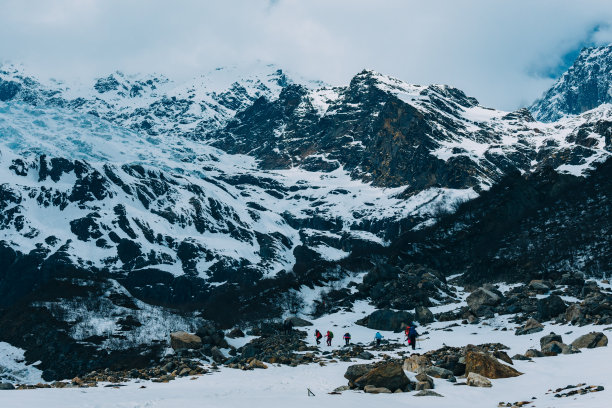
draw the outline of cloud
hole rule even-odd
[[[222,65],[247,64],[255,60],[273,62],[295,73],[334,84],[346,84],[354,74],[366,67],[415,83],[446,83],[463,89],[486,105],[510,110],[533,101],[571,61],[571,57],[584,45],[612,42],[612,31],[606,22],[612,21],[612,6],[609,1],[563,1],[557,0],[497,2],[486,0],[444,1],[366,0],[228,0],[223,2],[140,0],[34,0],[28,1],[4,0],[0,17],[0,58],[24,64],[39,73],[62,78],[69,76],[87,77],[104,74],[118,69],[130,72],[161,72],[181,79]]]

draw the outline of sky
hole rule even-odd
[[[257,60],[275,64],[291,73],[335,85],[346,85],[353,75],[367,67],[414,84],[442,83],[460,88],[486,106],[509,110],[528,105],[541,95],[572,62],[582,47],[612,44],[612,1],[608,0],[465,0],[429,1],[395,0],[167,0],[0,0],[0,61],[21,64],[38,75],[63,79],[79,78],[84,80],[119,70],[128,73],[162,73],[180,81],[223,65],[247,65]]]

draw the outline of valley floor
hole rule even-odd
[[[355,362],[328,363],[325,367],[315,364],[292,367],[285,366],[249,371],[222,368],[217,372],[192,379],[185,377],[168,383],[132,382],[119,388],[103,387],[94,388],[44,389],[17,391],[0,391],[0,408],[40,407],[49,408],[94,408],[111,407],[132,408],[149,407],[153,408],[191,406],[220,407],[333,407],[411,406],[428,407],[497,407],[500,402],[533,401],[527,407],[610,407],[612,346],[593,349],[585,349],[579,354],[537,358],[532,361],[514,361],[515,368],[525,374],[516,378],[492,380],[493,388],[477,388],[453,384],[441,379],[435,379],[435,391],[445,397],[414,397],[415,392],[395,394],[367,394],[355,391],[345,391],[340,395],[328,394],[337,387],[348,384],[343,377],[347,367]],[[488,320],[486,325],[461,325],[449,331],[441,330],[455,322],[438,322],[419,329],[422,333],[419,353],[445,345],[454,346],[492,342],[500,342],[510,347],[508,354],[524,353],[529,348],[539,349],[539,338],[552,331],[563,336],[564,341],[568,343],[583,334],[593,331],[603,331],[610,336],[610,328],[599,326],[576,326],[547,324],[544,331],[532,335],[514,336],[514,324],[508,323],[506,316]],[[338,347],[339,339],[345,331],[351,332],[354,342],[368,343],[375,331],[349,323],[358,319],[369,307],[365,304],[355,304],[355,312],[343,312],[330,315],[314,321],[315,326],[308,328],[310,344],[315,341],[310,336],[316,326],[322,331],[332,329],[336,336],[334,347]],[[604,391],[569,397],[557,398],[549,391],[580,383],[605,387]],[[403,334],[382,332],[388,340],[402,340]],[[308,396],[308,388],[316,395]],[[406,373],[413,379],[414,373]],[[328,347],[321,345],[323,351]]]

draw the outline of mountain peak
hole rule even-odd
[[[602,104],[612,102],[612,44],[605,46],[584,48],[580,53],[573,64],[543,96],[532,105],[530,109],[536,119],[544,121],[554,121],[566,115],[576,115],[592,109]]]

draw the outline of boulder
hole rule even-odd
[[[418,373],[424,372],[427,367],[431,365],[431,362],[427,356],[417,354],[413,354],[404,361],[403,365],[403,369],[407,371]]]
[[[542,353],[546,355],[569,354],[573,354],[581,352],[572,346],[563,343],[558,341],[550,341],[544,345],[541,349]]]
[[[492,379],[515,377],[522,374],[513,368],[500,362],[495,358],[488,354],[472,351],[468,351],[465,357],[466,373],[476,373]]]
[[[171,346],[174,350],[189,349],[198,349],[202,347],[202,341],[199,336],[182,331],[177,332],[170,333],[170,342]]]
[[[542,331],[544,327],[541,323],[536,320],[530,317],[524,325],[516,330],[515,335],[526,335],[531,334]]]
[[[352,365],[348,367],[344,375],[344,377],[350,382],[348,383],[353,383],[356,379],[364,375],[370,371],[374,366],[370,364],[355,364],[357,365]]]
[[[244,332],[240,329],[239,328],[235,328],[231,330],[227,335],[228,338],[240,338],[245,337],[245,336]]]
[[[414,389],[418,390],[416,391],[433,389],[434,387],[434,383],[433,379],[424,373],[420,373],[415,376],[415,377],[417,381],[416,388]]]
[[[567,322],[570,323],[576,324],[578,322],[582,319],[583,319],[585,314],[581,305],[577,303],[573,304],[572,304],[566,309],[564,317]]]
[[[252,368],[267,369],[268,367],[266,364],[261,361],[256,359],[252,359],[249,363],[249,367]]]
[[[539,293],[546,293],[552,289],[554,288],[554,284],[550,281],[546,280],[532,280],[528,285],[528,289],[534,290],[535,291]]]
[[[535,358],[544,357],[544,355],[541,351],[533,349],[530,349],[525,352],[524,356],[528,358]]]
[[[400,389],[404,390],[410,388],[410,381],[402,369],[402,364],[395,362],[386,362],[374,368],[355,380],[354,382],[356,386],[362,389],[367,385],[371,385],[377,387],[384,387],[393,390]]]
[[[426,324],[434,322],[434,318],[433,314],[430,310],[430,309],[424,306],[417,306],[415,309],[415,320],[422,324]]]
[[[381,310],[377,310],[365,318],[357,322],[358,324],[363,325],[371,329],[378,330],[400,332],[404,330],[406,326],[412,323],[415,317],[411,313],[402,311],[398,312],[386,309]]]
[[[431,390],[422,390],[415,394],[414,395],[415,397],[430,396],[443,397],[443,395]]]
[[[548,343],[555,342],[563,343],[562,336],[558,335],[553,332],[552,331],[549,335],[543,336],[540,340],[540,344],[542,350]]]
[[[292,322],[294,327],[304,327],[310,326],[314,325],[310,322],[304,319],[300,318],[296,316],[291,316],[284,320],[287,322]]]
[[[468,306],[471,311],[478,316],[484,316],[485,305],[490,307],[497,306],[501,302],[502,298],[501,294],[498,291],[497,293],[492,290],[481,287],[472,292],[466,299]]]
[[[510,357],[507,353],[501,350],[496,350],[498,351],[493,352],[493,356],[502,361],[509,364],[513,365],[512,359]]]
[[[477,387],[492,387],[492,384],[490,380],[485,377],[474,372],[470,372],[467,377],[466,380],[466,384],[470,386]]]
[[[211,349],[211,355],[213,359],[216,363],[222,363],[226,361],[227,359],[226,357],[217,346],[213,346]]]
[[[430,367],[425,370],[425,374],[429,375],[429,376],[437,378],[448,379],[454,376],[453,372],[447,369],[440,367],[439,367],[434,366]]]
[[[364,352],[359,353],[356,357],[360,359],[369,360],[373,359],[375,356],[371,353],[367,351],[362,351]]]
[[[540,321],[545,321],[556,317],[562,314],[567,310],[567,306],[563,300],[557,295],[550,295],[550,296],[537,300],[537,316]]]
[[[511,358],[514,360],[530,360],[530,358],[524,355],[520,354],[516,354]]]
[[[592,332],[579,337],[570,344],[576,349],[585,348],[593,348],[607,346],[608,342],[608,338],[601,332]]]
[[[366,385],[364,388],[364,392],[369,393],[375,394],[384,393],[393,393],[388,388],[382,387],[376,387],[372,385]]]
[[[10,383],[8,383],[0,382],[0,390],[13,390],[16,388]]]

